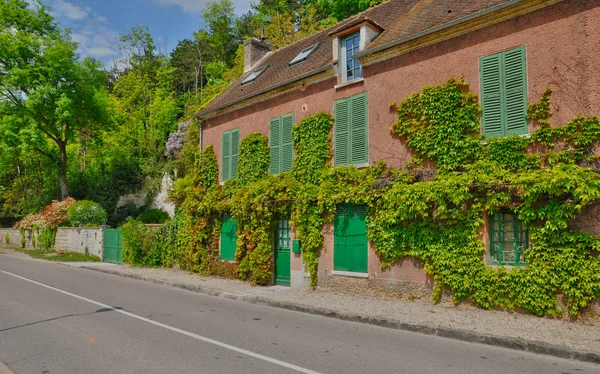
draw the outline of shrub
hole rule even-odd
[[[10,236],[7,232],[5,235],[5,241],[8,246],[10,243]]]
[[[69,197],[62,201],[55,200],[49,205],[44,208],[37,213],[26,216],[21,220],[15,224],[15,228],[27,230],[31,230],[35,228],[47,228],[54,229],[68,222],[67,211],[70,206],[76,202],[76,200]]]
[[[79,227],[92,225],[97,226],[106,223],[107,217],[106,211],[98,204],[92,201],[82,200],[73,204],[68,208],[67,215],[68,219],[72,226]]]
[[[153,232],[147,227],[141,221],[129,218],[121,227],[122,245],[122,258],[123,262],[131,264],[142,264],[146,256],[150,250],[153,244],[155,236]]]
[[[142,222],[148,224],[162,224],[168,221],[170,217],[166,211],[159,209],[150,209],[144,211],[139,215],[137,219]]]
[[[133,202],[129,202],[116,209],[109,219],[108,224],[113,227],[117,227],[120,226],[127,221],[128,218],[138,217],[140,210]]]
[[[37,241],[40,249],[46,251],[47,251],[53,248],[55,243],[56,235],[56,231],[51,229],[45,228],[43,228],[39,234],[38,237]]]

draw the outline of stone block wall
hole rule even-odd
[[[103,228],[57,228],[56,239],[54,248],[56,251],[71,252],[75,252],[92,255],[103,258]],[[37,232],[29,230],[25,230],[25,240],[23,246],[23,237],[19,229],[0,228],[0,246],[7,246],[17,248],[34,249],[32,238],[38,236]]]
[[[59,228],[56,235],[55,248],[56,251],[75,252],[97,256],[102,259],[103,257],[103,228]]]
[[[31,238],[33,232],[29,231],[25,231],[25,246],[23,246],[22,240],[22,236],[20,230],[16,229],[8,228],[0,228],[0,245],[4,246],[8,246],[18,248],[33,249]]]

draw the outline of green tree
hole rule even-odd
[[[61,197],[66,198],[69,194],[67,178],[67,144],[83,131],[93,135],[101,128],[111,123],[104,86],[106,76],[99,62],[92,59],[80,60],[76,52],[77,44],[73,42],[68,31],[60,30],[41,2],[30,4],[22,0],[1,0],[0,5],[0,88],[2,119],[0,125],[4,133],[9,133],[17,139],[17,144],[30,147],[58,167],[58,179]],[[49,141],[54,147],[47,147]]]
[[[226,66],[231,66],[233,62],[236,46],[233,27],[235,18],[233,3],[229,0],[219,0],[217,1],[208,3],[206,8],[202,13],[202,17],[208,28],[208,32],[212,49],[214,53],[214,60],[225,62]]]

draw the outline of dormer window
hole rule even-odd
[[[341,55],[343,64],[342,71],[342,76],[343,82],[348,82],[362,77],[362,68],[359,62],[353,56],[360,51],[360,32],[357,32],[342,38],[341,43]]]
[[[262,67],[250,73],[247,77],[242,80],[241,84],[243,85],[251,83],[255,81],[258,77],[264,73],[269,66],[267,66],[269,65]]]
[[[290,60],[289,66],[291,66],[302,62],[306,60],[312,52],[316,50],[319,45],[320,44],[315,44],[303,50],[291,61]]]

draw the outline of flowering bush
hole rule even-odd
[[[35,228],[43,228],[54,229],[63,224],[68,222],[67,211],[70,206],[76,202],[76,200],[69,197],[62,201],[53,200],[51,204],[45,207],[37,213],[28,215],[15,224],[15,228],[27,230],[31,230]]]
[[[170,134],[169,138],[166,143],[166,151],[165,156],[171,159],[177,157],[180,152],[183,149],[185,133],[188,127],[188,122],[184,123],[180,123],[176,132]]]
[[[81,200],[71,205],[67,211],[67,216],[69,221],[72,226],[77,227],[92,225],[98,226],[106,223],[107,218],[107,214],[103,207],[93,201]]]

